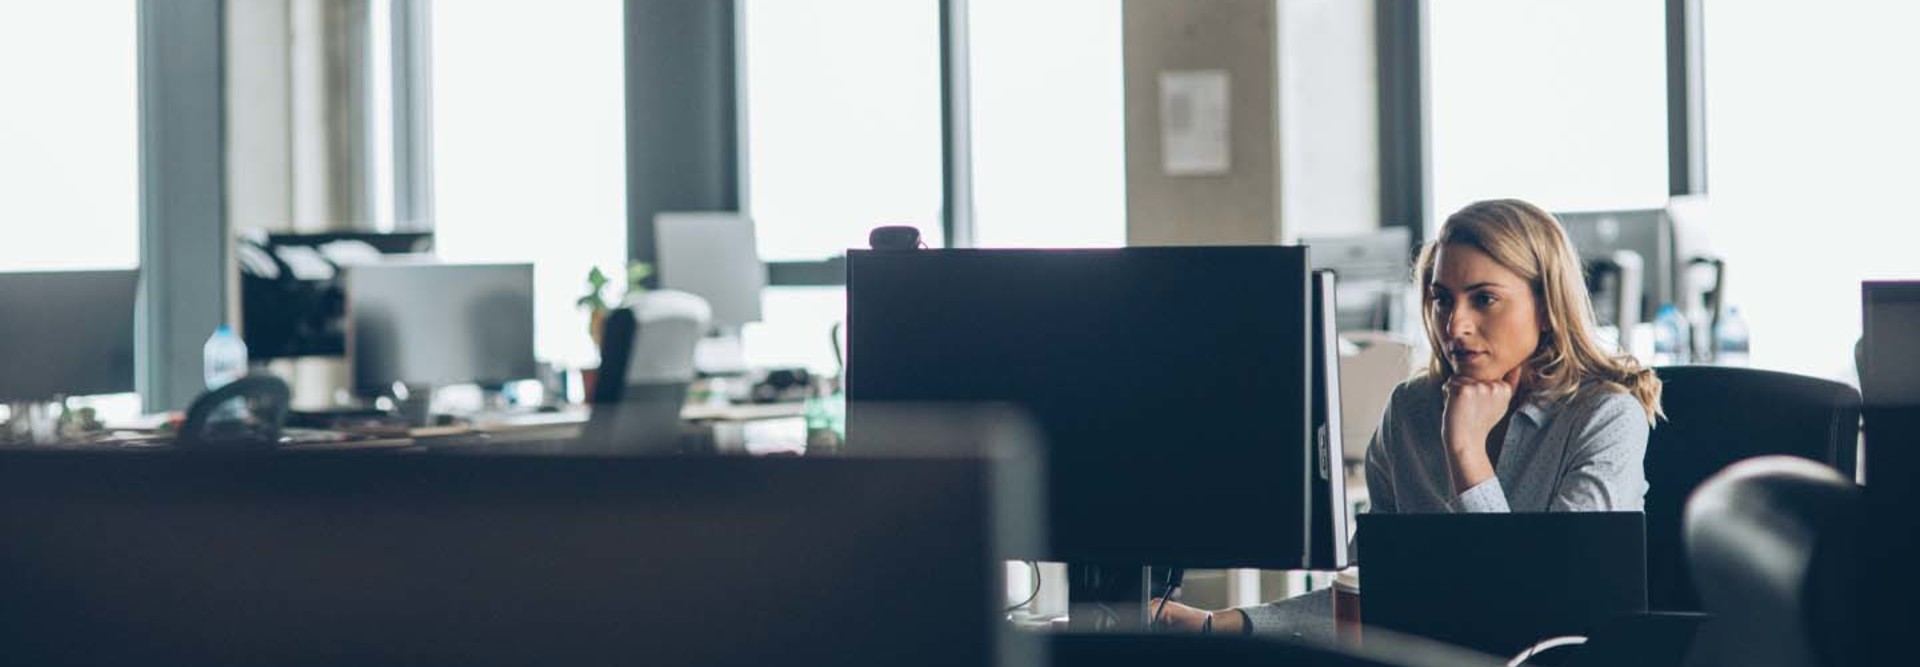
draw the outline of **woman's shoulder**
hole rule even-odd
[[[1434,374],[1424,371],[1398,384],[1391,395],[1388,406],[1389,412],[1402,415],[1435,411],[1444,405],[1444,393],[1442,389],[1442,381]]]
[[[1624,386],[1618,383],[1604,380],[1594,379],[1581,382],[1571,394],[1563,401],[1567,406],[1579,412],[1592,413],[1609,413],[1619,411],[1640,411],[1638,399]]]
[[[1583,382],[1570,396],[1563,400],[1559,411],[1562,416],[1570,416],[1576,419],[1575,426],[1582,430],[1597,428],[1609,431],[1620,429],[1642,432],[1643,436],[1647,426],[1645,411],[1639,400],[1626,388],[1617,383],[1602,381]]]

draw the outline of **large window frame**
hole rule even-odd
[[[1423,242],[1436,227],[1431,207],[1431,137],[1428,65],[1428,29],[1429,0],[1376,0],[1376,54],[1378,62],[1382,225],[1408,227],[1416,243]],[[1703,120],[1704,80],[1700,0],[1665,0],[1669,195],[1705,194],[1707,167],[1705,161],[1706,130]]]

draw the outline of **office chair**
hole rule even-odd
[[[1656,373],[1663,382],[1662,402],[1666,417],[1652,430],[1644,465],[1650,487],[1645,500],[1647,525],[1649,608],[1664,611],[1700,611],[1699,602],[1689,579],[1681,535],[1685,501],[1706,479],[1737,461],[1763,455],[1792,455],[1826,464],[1847,479],[1853,478],[1861,400],[1858,390],[1840,383],[1785,373],[1745,368],[1698,366],[1657,367]]]
[[[682,450],[680,415],[689,383],[695,377],[694,348],[709,326],[710,309],[702,297],[669,289],[646,292],[610,312],[604,326],[599,380],[595,384],[589,416],[579,443],[581,451],[596,453],[678,453]]]
[[[278,444],[290,405],[290,388],[282,379],[269,373],[254,372],[202,394],[191,403],[175,439],[176,446],[185,449],[208,449],[231,450],[272,448]],[[238,403],[234,408],[224,407],[230,403]]]
[[[1848,664],[1854,595],[1852,544],[1861,495],[1857,486],[1828,466],[1796,457],[1770,456],[1743,461],[1710,478],[1692,497],[1686,507],[1685,538],[1691,568],[1701,599],[1711,616],[1695,644],[1689,665],[1739,665],[1745,667],[1826,667]]]

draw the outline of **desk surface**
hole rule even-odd
[[[305,429],[287,429],[289,440],[279,448],[290,451],[318,451],[480,447],[490,444],[517,444],[564,441],[577,438],[590,416],[589,405],[567,406],[558,411],[479,415],[464,424],[415,428],[370,436]],[[805,406],[799,402],[732,405],[686,405],[681,418],[692,426],[714,429],[722,444],[751,453],[782,451],[804,446],[804,423],[795,425]],[[127,424],[116,424],[97,439],[54,446],[63,447],[141,449],[169,447],[170,439],[153,431],[167,420],[168,415],[151,415]]]

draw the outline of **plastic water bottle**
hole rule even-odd
[[[247,371],[248,352],[245,343],[227,325],[220,325],[206,341],[203,348],[203,366],[207,390],[214,390],[244,376]]]
[[[1732,307],[1721,319],[1714,334],[1719,349],[1716,364],[1732,366],[1745,366],[1749,365],[1750,344],[1748,327],[1738,307]]]
[[[248,352],[243,340],[226,325],[220,325],[207,340],[203,347],[203,368],[207,391],[213,391],[246,375]],[[241,399],[236,398],[215,407],[209,418],[220,420],[239,419],[245,417],[246,405]]]
[[[1673,304],[1661,305],[1654,319],[1654,327],[1653,338],[1654,346],[1652,363],[1657,366],[1689,363],[1691,359],[1689,341],[1690,329],[1686,320]]]

